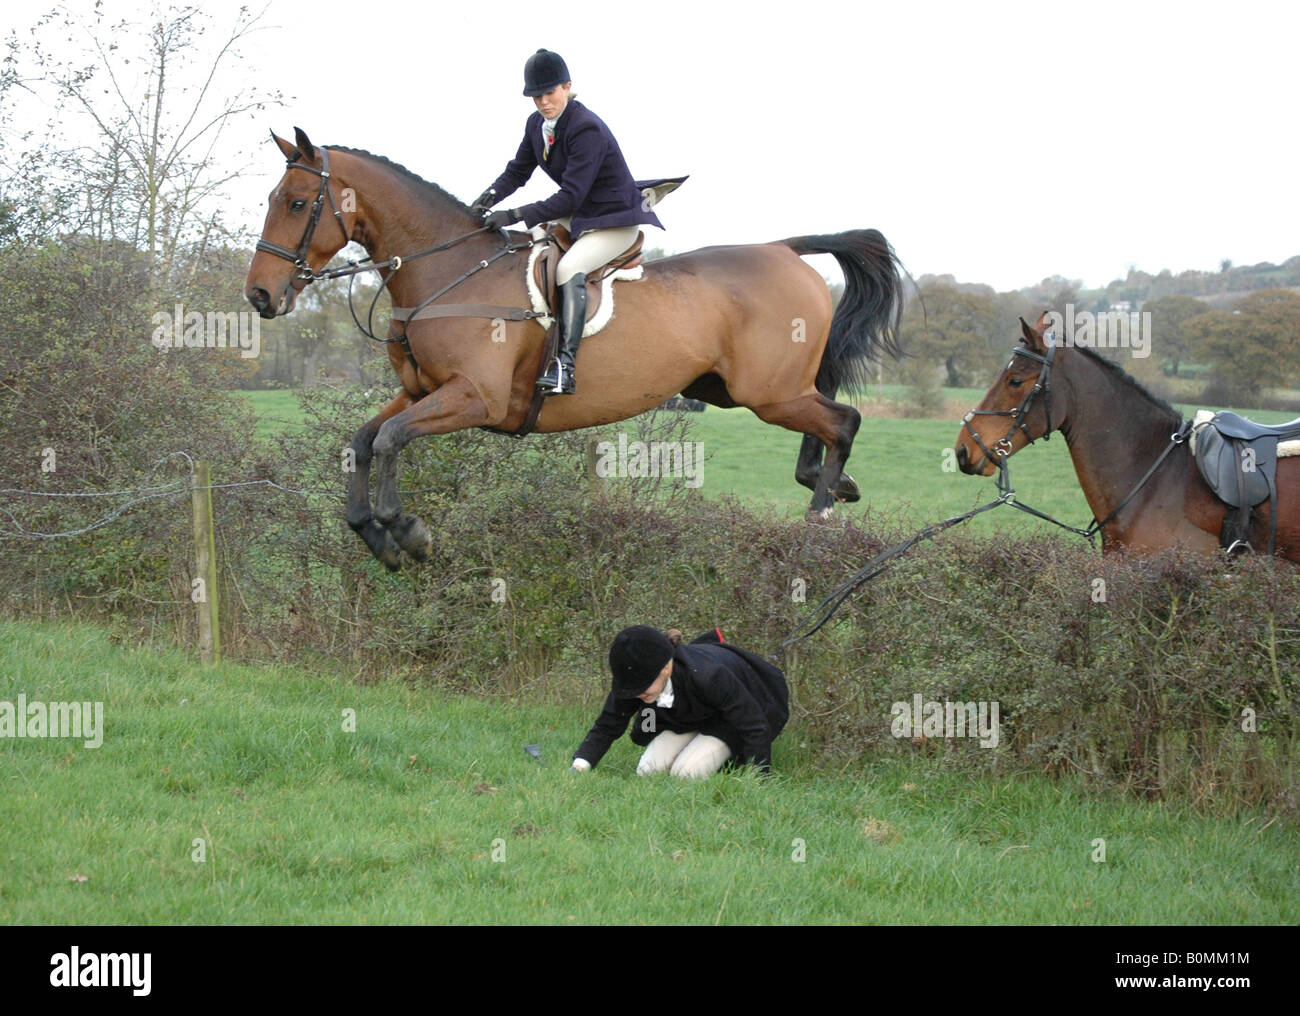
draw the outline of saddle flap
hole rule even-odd
[[[587,276],[587,321],[593,320],[599,312],[603,296],[603,281],[614,272],[635,268],[641,265],[644,240],[644,232],[639,230],[635,242],[619,255]],[[546,245],[533,264],[533,281],[544,300],[547,311],[556,307],[556,269],[563,254],[568,248],[557,243]],[[562,229],[565,237],[569,236],[568,231],[557,224],[552,226],[552,232],[557,235]]]
[[[560,252],[566,252],[572,247],[573,239],[569,230],[564,226],[558,222],[548,223],[548,232],[554,237],[554,244]]]
[[[1194,455],[1197,466],[1204,480],[1218,498],[1233,507],[1252,507],[1269,499],[1276,470],[1276,436],[1268,435],[1247,442],[1222,433],[1214,424],[1199,430]]]

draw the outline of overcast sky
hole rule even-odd
[[[915,276],[933,271],[1012,290],[1057,273],[1098,286],[1136,266],[1150,272],[1283,260],[1300,252],[1296,57],[1300,3],[1035,2],[658,3],[346,3],[273,0],[237,72],[287,96],[285,106],[242,122],[223,157],[231,169],[246,168],[232,207],[259,232],[266,194],[284,165],[265,135],[302,126],[316,143],[349,145],[386,155],[469,201],[489,184],[516,150],[532,101],[521,95],[523,61],[540,46],[564,56],[581,100],[611,127],[636,177],[692,175],[658,210],[668,232],[648,231],[648,244],[676,250],[870,226],[883,230]],[[0,28],[27,27],[44,6],[4,5]],[[508,205],[547,196],[555,189],[541,171]],[[207,3],[215,38],[233,18],[239,3]],[[106,0],[114,15],[144,17],[150,4]]]

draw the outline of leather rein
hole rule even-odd
[[[780,645],[778,652],[783,654],[791,647],[807,639],[825,625],[858,588],[882,573],[914,546],[978,515],[1006,504],[1088,539],[1091,545],[1095,535],[1124,509],[1152,477],[1175,447],[1185,442],[1191,430],[1191,421],[1184,420],[1153,464],[1113,511],[1100,521],[1095,518],[1086,529],[1073,527],[1019,501],[1011,482],[1008,459],[1011,453],[1011,440],[1017,430],[1023,430],[1030,445],[1034,440],[1025,422],[1035,396],[1043,392],[1047,429],[1043,437],[1046,441],[1051,428],[1050,403],[1050,373],[1056,346],[1049,341],[1046,357],[1024,347],[1016,347],[1011,354],[1024,356],[1043,364],[1038,381],[1014,410],[971,410],[964,416],[963,425],[982,452],[998,469],[997,498],[964,513],[927,526],[906,540],[884,550],[838,587],[802,619]],[[1007,434],[995,444],[991,452],[970,426],[972,418],[979,415],[1008,416],[1014,418]]]

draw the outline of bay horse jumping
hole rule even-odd
[[[999,469],[996,461],[1057,430],[1066,441],[1080,485],[1096,520],[1100,519],[1103,553],[1125,548],[1146,554],[1176,546],[1210,554],[1220,550],[1219,534],[1229,507],[1215,496],[1198,469],[1189,449],[1182,415],[1115,364],[1089,348],[1065,345],[1044,338],[1050,319],[1044,314],[1034,327],[1021,319],[1022,341],[977,408],[966,415],[955,448],[957,463],[965,474],[991,476]],[[1296,562],[1300,554],[1300,459],[1288,457],[1277,460],[1276,497],[1258,506],[1251,518],[1249,540],[1255,549],[1269,546],[1271,514],[1276,510],[1276,554]]]
[[[834,399],[842,386],[865,386],[871,359],[884,350],[898,356],[896,335],[902,309],[899,263],[881,233],[867,229],[751,245],[710,247],[648,263],[641,281],[615,284],[617,311],[611,322],[580,345],[577,394],[546,398],[534,429],[545,433],[604,425],[646,412],[678,393],[722,407],[746,406],[764,421],[804,434],[795,479],[814,491],[809,514],[825,518],[837,500],[856,501],[861,494],[844,470],[861,414]],[[349,241],[357,241],[377,264],[395,307],[413,308],[450,285],[457,305],[529,308],[524,272],[528,234],[487,233],[465,204],[387,158],[339,146],[316,147],[299,128],[293,142],[271,135],[289,164],[270,196],[264,229],[246,279],[245,296],[265,319],[292,312],[298,294]],[[403,342],[391,323],[387,352],[402,389],[352,440],[356,468],[349,480],[347,522],[390,569],[400,566],[399,549],[422,561],[431,551],[431,536],[423,520],[401,509],[397,487],[397,456],[413,438],[475,427],[517,432],[527,417],[541,363],[544,329],[534,320],[507,321],[483,316],[410,320]],[[811,253],[833,254],[845,274],[845,292],[835,315],[825,279],[798,256]],[[449,249],[416,259],[409,255],[444,243]],[[373,509],[369,491],[372,457],[377,478]]]

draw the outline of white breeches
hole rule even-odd
[[[724,741],[715,737],[694,732],[682,733],[664,731],[653,739],[643,754],[636,772],[641,776],[669,770],[672,775],[687,778],[704,778],[718,771],[731,756],[731,750]]]
[[[585,231],[562,257],[556,269],[557,284],[563,285],[577,273],[588,274],[596,270],[627,249],[635,242],[640,227],[636,225]],[[570,228],[570,219],[558,220],[566,229]]]

